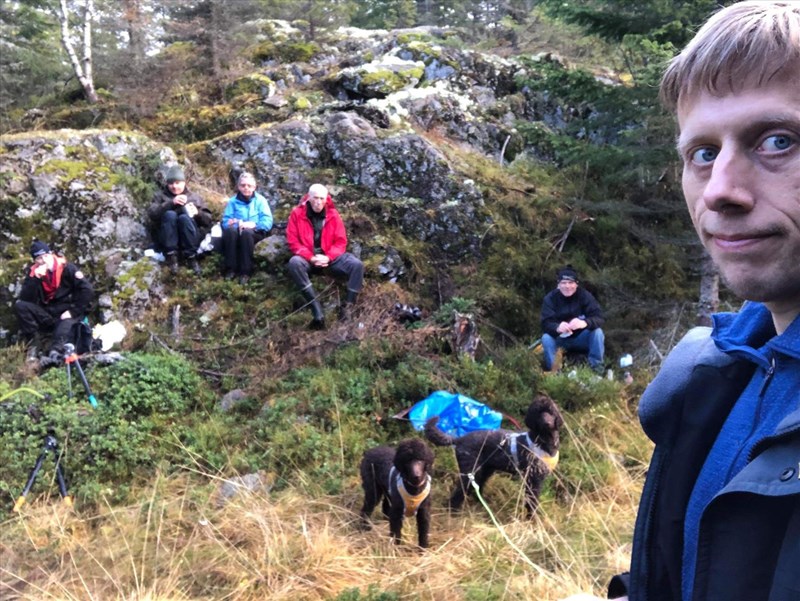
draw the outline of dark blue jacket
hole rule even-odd
[[[542,332],[558,338],[557,326],[562,322],[568,322],[574,318],[579,317],[587,322],[587,329],[591,330],[602,327],[604,320],[601,307],[593,295],[587,290],[580,286],[573,295],[566,297],[557,289],[553,290],[544,297],[541,315],[541,322]],[[575,336],[580,330],[573,333]]]
[[[684,514],[695,480],[732,406],[753,376],[771,380],[796,376],[800,367],[800,317],[781,335],[769,343],[777,359],[772,373],[765,372],[743,356],[720,352],[706,328],[697,328],[688,333],[671,353],[640,401],[639,412],[644,430],[656,444],[644,488],[635,529],[628,595],[631,601],[680,601]],[[790,403],[791,413],[780,423],[774,435],[761,440],[752,451],[749,463],[716,495],[703,514],[700,525],[693,601],[800,601],[800,579],[797,575],[800,564],[800,390],[791,390],[780,399],[770,398],[770,384],[765,389],[766,401]],[[758,304],[750,304],[748,311],[767,310]],[[733,323],[733,331],[742,326]]]

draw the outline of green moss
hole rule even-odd
[[[305,110],[311,108],[311,102],[304,96],[300,96],[295,99],[293,106],[295,110]]]
[[[107,176],[111,176],[111,171],[107,166],[92,164],[85,161],[58,159],[52,159],[40,167],[39,173],[57,173],[65,175],[65,181],[70,181],[91,176],[96,176],[100,175]]]
[[[271,60],[277,60],[285,63],[302,62],[306,62],[321,51],[318,44],[314,42],[289,41],[275,44],[275,43],[267,41],[259,44],[251,48],[249,52],[251,58],[254,62],[259,63]]]
[[[245,94],[258,94],[262,96],[269,96],[271,90],[274,85],[270,78],[260,73],[251,73],[234,81],[226,87],[225,94],[227,98],[233,98]]]

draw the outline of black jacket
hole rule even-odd
[[[28,268],[28,274],[22,284],[19,300],[31,302],[42,307],[55,318],[68,309],[74,318],[82,319],[89,311],[94,298],[94,289],[76,265],[66,262],[62,274],[59,286],[56,290],[54,297],[46,303],[42,280],[29,274],[32,269]],[[56,260],[63,260],[63,257],[57,257]],[[80,271],[80,275],[76,276]]]
[[[718,351],[705,327],[691,331],[671,354],[640,402],[641,425],[656,444],[641,500],[634,537],[629,588],[629,601],[680,601],[684,516],[694,483],[727,415],[754,373],[754,364]],[[764,440],[751,452],[752,460],[711,502],[701,520],[693,601],[800,601],[800,580],[797,576],[800,559],[800,390],[798,394],[798,408],[780,424],[775,435]]]
[[[151,221],[151,231],[157,232],[163,215],[169,210],[174,210],[179,214],[185,212],[185,207],[174,205],[173,200],[175,196],[166,187],[155,194],[150,207],[148,210],[148,215]],[[193,217],[197,226],[200,240],[204,237],[210,229],[213,219],[212,213],[200,196],[190,191],[187,186],[183,193],[187,196],[187,202],[193,203],[198,210],[197,214]]]
[[[550,292],[544,298],[541,314],[541,322],[542,332],[558,338],[557,326],[562,322],[568,322],[574,318],[579,317],[587,322],[587,330],[597,329],[603,325],[604,319],[600,305],[589,291],[579,286],[572,296],[566,297],[557,289]]]

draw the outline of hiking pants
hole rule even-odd
[[[267,232],[256,229],[248,229],[242,230],[234,228],[223,228],[222,239],[225,271],[248,276],[252,275],[254,250],[255,245],[267,236]]]
[[[163,250],[166,253],[172,253],[180,250],[182,256],[186,258],[193,257],[196,253],[197,247],[199,243],[198,236],[198,231],[194,220],[185,213],[178,214],[175,210],[168,210],[162,215],[159,231],[159,240]]]
[[[348,292],[358,293],[363,285],[363,279],[364,267],[362,262],[352,254],[346,252],[338,257],[325,268],[313,267],[310,262],[298,255],[293,256],[288,263],[288,270],[291,278],[299,289],[304,290],[311,285],[309,274],[327,274],[339,279],[347,279]]]
[[[575,335],[563,338],[559,337],[554,337],[548,334],[542,336],[542,343],[544,354],[544,369],[548,371],[552,370],[558,347],[563,348],[567,351],[574,351],[588,353],[588,362],[594,371],[599,371],[603,369],[604,347],[604,333],[600,327],[592,330],[585,328]]]

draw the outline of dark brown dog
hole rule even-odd
[[[558,460],[559,431],[563,424],[563,419],[556,405],[548,396],[541,394],[536,397],[529,407],[525,419],[528,432],[518,433],[505,430],[493,430],[473,431],[461,437],[454,437],[446,434],[437,428],[438,416],[429,419],[424,428],[426,438],[437,446],[454,446],[460,473],[460,484],[454,489],[449,502],[451,509],[458,510],[463,505],[466,495],[473,492],[469,479],[471,473],[479,487],[483,486],[493,473],[499,471],[511,474],[521,474],[525,483],[525,499],[529,515],[535,511],[543,482],[555,467]]]
[[[360,513],[363,527],[371,528],[370,515],[381,498],[383,514],[388,517],[390,524],[390,532],[395,543],[400,543],[403,518],[416,515],[419,547],[425,548],[429,547],[429,536],[431,509],[429,472],[434,460],[434,454],[424,441],[417,439],[409,439],[401,442],[396,449],[386,446],[377,447],[366,451],[360,464],[360,472],[365,495],[364,503]]]

